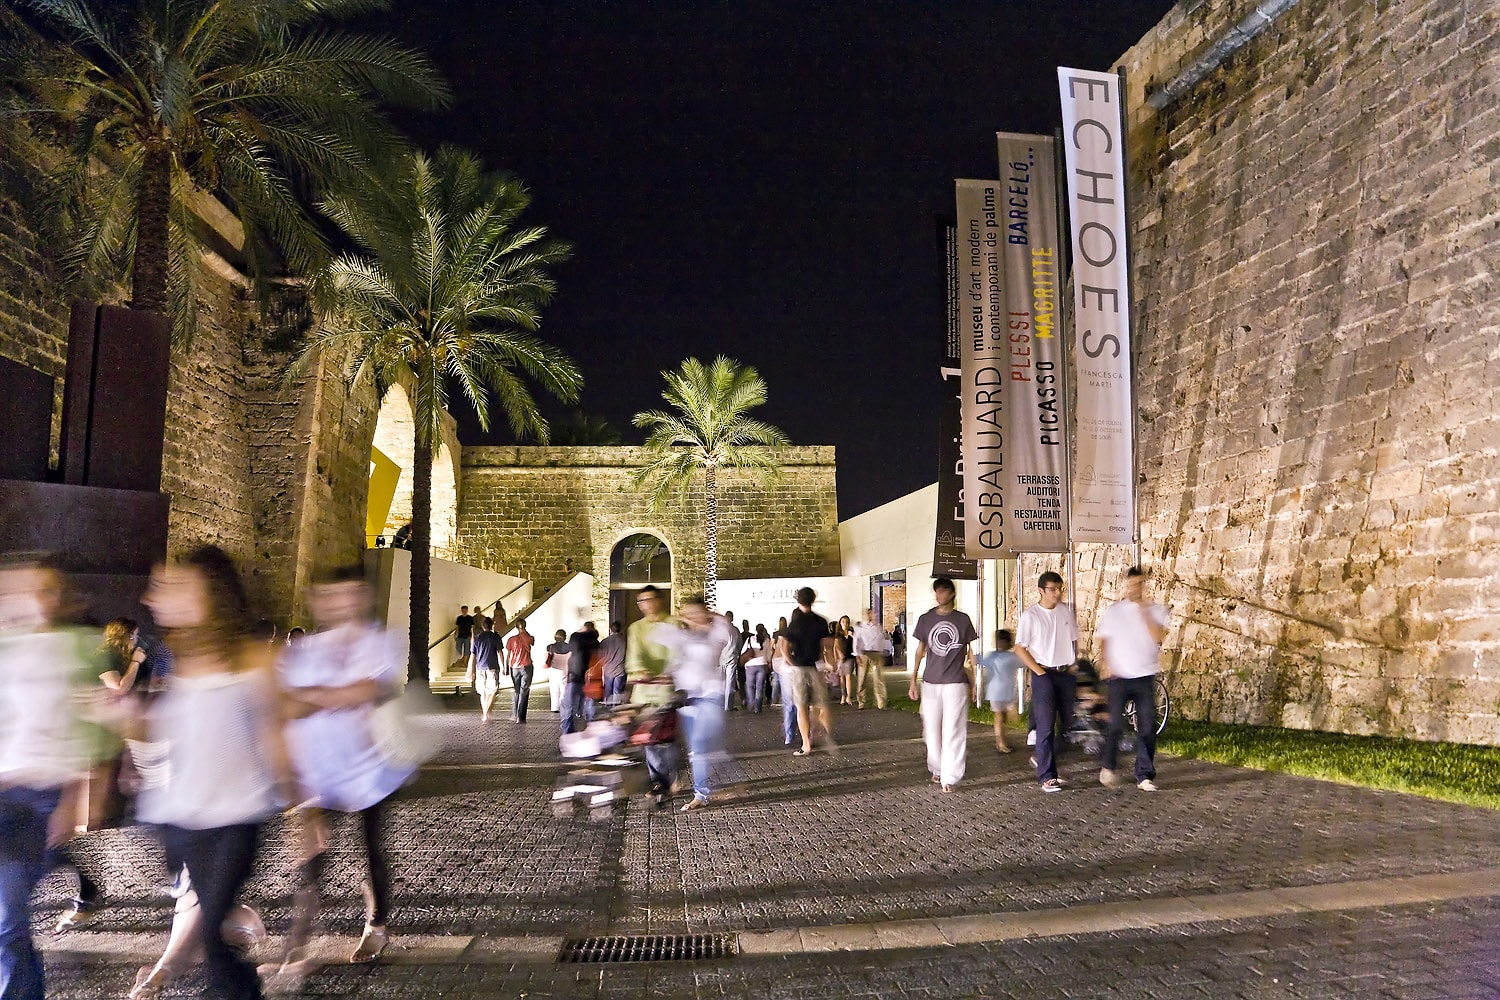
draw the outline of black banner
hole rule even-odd
[[[974,580],[978,578],[978,562],[965,557],[962,448],[961,443],[961,346],[959,330],[959,285],[955,224],[939,225],[939,240],[946,268],[946,288],[947,322],[944,362],[941,372],[945,389],[939,417],[940,444],[939,448],[938,505],[932,576],[945,576],[955,579]]]

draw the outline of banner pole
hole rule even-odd
[[[1123,167],[1121,198],[1125,221],[1123,237],[1126,266],[1126,279],[1130,349],[1131,435],[1133,522],[1133,566],[1141,563],[1141,532],[1139,470],[1137,369],[1139,356],[1138,337],[1137,301],[1135,292],[1134,243],[1130,178],[1131,170],[1127,80],[1126,68],[1122,65],[1117,67],[1119,100],[1121,156]]]

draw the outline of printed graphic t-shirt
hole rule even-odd
[[[925,683],[936,684],[966,683],[968,679],[964,664],[969,644],[979,637],[968,615],[956,610],[944,616],[933,608],[919,618],[911,635],[925,646],[926,654],[922,678]]]

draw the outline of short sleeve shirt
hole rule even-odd
[[[1167,609],[1159,604],[1149,604],[1139,608],[1128,601],[1118,601],[1108,607],[1101,616],[1095,635],[1100,639],[1107,640],[1105,665],[1111,676],[1122,678],[1135,678],[1157,674],[1159,667],[1160,645],[1153,639],[1141,614],[1146,614],[1161,627],[1165,627],[1168,620]]]
[[[532,666],[531,652],[535,638],[529,634],[516,633],[506,641],[506,648],[512,668],[526,668]]]
[[[472,654],[477,668],[497,672],[500,666],[499,657],[500,640],[493,631],[482,630],[474,637]]]
[[[551,656],[550,668],[557,670],[566,670],[573,649],[568,642],[554,642],[547,647],[547,651]]]
[[[821,656],[823,641],[829,637],[827,620],[815,612],[805,612],[798,608],[792,615],[784,634],[787,641],[789,658],[795,666],[816,667]]]
[[[1061,603],[1049,610],[1036,603],[1028,607],[1020,615],[1014,645],[1025,647],[1040,666],[1053,668],[1070,666],[1076,659],[1074,645],[1079,635],[1073,610],[1070,605]]]
[[[912,634],[926,649],[925,665],[922,679],[925,683],[936,684],[966,683],[968,679],[964,664],[969,644],[979,637],[968,615],[957,610],[943,616],[934,609],[923,614],[918,620]]]

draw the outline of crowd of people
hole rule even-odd
[[[127,618],[109,622],[102,637],[73,623],[66,578],[44,560],[13,557],[0,564],[0,997],[39,1000],[44,996],[43,966],[31,937],[31,895],[53,867],[77,867],[67,845],[79,828],[135,820],[155,831],[167,861],[175,903],[171,934],[159,961],[139,970],[128,997],[153,998],[193,963],[202,960],[211,996],[237,999],[261,997],[263,979],[297,982],[306,975],[334,816],[348,814],[360,831],[366,864],[364,927],[350,962],[373,962],[387,946],[391,883],[384,833],[384,803],[414,774],[418,762],[391,751],[383,732],[400,723],[388,717],[405,680],[405,643],[374,622],[372,595],[359,565],[320,576],[308,596],[317,631],[279,638],[251,620],[246,592],[233,561],[220,549],[206,545],[154,571],[142,601],[165,638],[153,639]],[[280,960],[260,969],[246,961],[244,945],[266,935],[260,916],[237,902],[276,814],[286,813],[299,863],[292,919]],[[94,918],[104,899],[99,887],[79,869],[80,891],[57,929],[79,928]]]
[[[0,997],[41,999],[44,969],[31,939],[31,893],[50,870],[73,870],[80,889],[56,929],[80,928],[96,916],[105,896],[69,850],[75,831],[134,819],[156,831],[169,866],[175,903],[171,934],[159,961],[138,971],[130,998],[153,998],[194,962],[202,961],[212,996],[259,998],[264,981],[295,985],[307,974],[329,843],[339,825],[358,828],[365,861],[365,922],[350,962],[374,962],[390,942],[391,878],[384,833],[386,801],[415,774],[421,759],[399,738],[406,644],[374,621],[372,594],[359,565],[318,576],[307,598],[317,628],[279,638],[253,623],[240,575],[224,551],[205,545],[153,572],[143,601],[162,637],[123,617],[95,632],[73,625],[65,577],[44,560],[13,556],[0,563]],[[837,753],[832,706],[887,708],[886,671],[906,637],[884,631],[872,613],[830,621],[813,609],[818,595],[805,586],[775,630],[712,611],[701,596],[690,596],[672,616],[662,592],[648,585],[635,594],[640,615],[627,629],[617,620],[602,637],[592,622],[556,633],[540,653],[526,622],[463,607],[454,632],[487,725],[509,676],[512,722],[524,725],[537,662],[546,673],[563,749],[600,715],[633,710],[654,721],[642,755],[651,796],[666,809],[680,783],[688,812],[729,797],[743,778],[724,747],[725,712],[781,707],[780,737],[793,754]],[[1146,599],[1147,574],[1131,567],[1121,600],[1104,609],[1096,629],[1097,661],[1080,659],[1078,627],[1058,573],[1041,574],[1037,599],[1020,614],[1015,632],[999,630],[991,652],[975,657],[976,630],[946,577],[933,581],[934,606],[913,625],[908,697],[919,703],[929,775],[945,794],[965,779],[970,704],[989,702],[997,751],[1012,752],[1004,726],[1018,700],[1018,674],[1030,675],[1032,765],[1044,793],[1064,790],[1057,763],[1080,700],[1079,678],[1105,689],[1091,695],[1103,734],[1099,782],[1119,785],[1118,756],[1129,708],[1136,723],[1134,778],[1139,789],[1155,792],[1154,678],[1167,625],[1166,609]],[[285,813],[299,867],[290,923],[280,960],[257,968],[245,959],[245,946],[267,934],[259,915],[238,901],[276,814]]]

